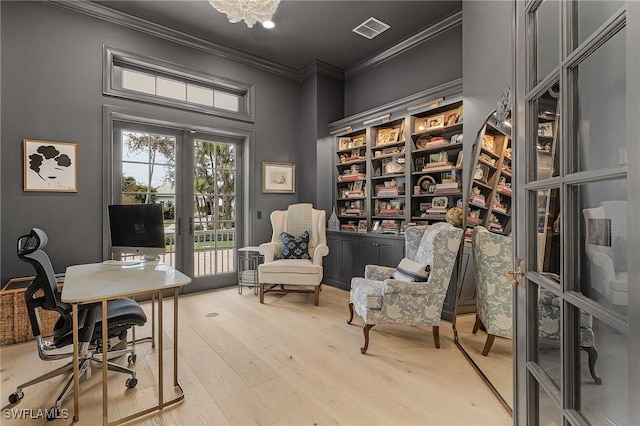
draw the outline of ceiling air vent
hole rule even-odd
[[[371,17],[357,27],[353,29],[354,32],[368,39],[372,39],[391,27],[389,25],[375,18]]]

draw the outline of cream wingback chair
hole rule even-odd
[[[369,341],[369,331],[375,324],[398,324],[418,326],[432,326],[434,344],[436,348],[440,348],[439,335],[439,327],[443,305],[454,267],[463,231],[443,221],[426,227],[409,227],[405,232],[405,257],[397,269],[375,265],[366,265],[365,270],[365,277],[356,277],[351,280],[350,300],[349,304],[350,316],[348,323],[352,323],[354,310],[363,320],[364,345],[360,349],[362,354],[366,353]],[[409,276],[417,270],[428,271],[428,277],[414,275],[409,282],[403,265],[410,265],[417,269],[408,272]]]
[[[264,294],[270,291],[282,293],[297,292],[314,293],[314,305],[319,306],[319,295],[323,274],[322,258],[330,252],[326,243],[325,218],[325,211],[313,209],[312,204],[296,204],[289,206],[288,211],[273,211],[270,217],[273,230],[272,241],[259,245],[259,251],[264,257],[264,263],[258,266],[259,276],[259,287],[260,303],[264,303]],[[298,287],[292,290],[292,286]],[[308,239],[304,238],[306,234]]]

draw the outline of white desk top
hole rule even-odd
[[[171,267],[161,262],[147,262],[146,264],[124,265],[98,263],[69,266],[66,270],[65,280],[61,298],[64,303],[86,303],[100,301],[106,299],[113,299],[135,295],[154,292],[181,287],[191,282],[191,278]]]

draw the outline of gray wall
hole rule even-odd
[[[478,132],[488,114],[495,109],[500,96],[507,86],[514,88],[512,73],[512,32],[513,14],[511,2],[501,1],[474,1],[463,1],[463,58],[464,152],[464,158],[471,158],[471,147]]]
[[[221,125],[231,128],[239,125],[229,120],[220,120],[194,113],[177,113],[168,109],[102,96],[102,44],[180,64],[188,68],[252,84],[256,87],[255,151],[251,160],[252,209],[263,211],[263,219],[250,221],[254,243],[270,240],[271,230],[268,215],[272,210],[283,208],[297,201],[298,194],[261,194],[261,164],[262,160],[298,163],[299,114],[300,96],[299,83],[243,65],[106,22],[37,2],[1,2],[2,119],[1,140],[1,202],[3,206],[0,229],[2,233],[0,278],[3,283],[10,277],[31,273],[30,267],[16,259],[15,244],[16,238],[35,226],[45,229],[50,237],[49,249],[56,271],[62,271],[68,265],[102,260],[103,193],[102,108],[105,104],[149,111],[154,110],[209,121],[213,127]],[[26,193],[22,191],[22,138],[74,142],[78,144],[78,192],[73,194],[51,193]]]
[[[391,59],[357,74],[348,77],[345,83],[345,116],[350,116],[388,103],[419,92],[462,77],[463,73],[462,51],[463,47],[462,27],[458,26],[439,36],[424,42],[408,51],[396,56]]]

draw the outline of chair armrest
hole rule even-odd
[[[602,269],[604,279],[615,281],[615,270],[613,262],[609,256],[601,252],[593,251],[590,259],[594,265]]]
[[[384,294],[412,294],[416,295],[421,294],[427,294],[431,293],[430,286],[426,283],[414,282],[410,282],[399,280],[392,279],[388,279],[384,281],[384,286],[383,290]]]
[[[270,262],[274,261],[276,257],[280,252],[281,247],[281,243],[275,242],[267,242],[269,243],[264,243],[259,246],[259,253],[264,256],[264,262]]]
[[[318,244],[315,248],[313,258],[312,260],[314,265],[322,265],[322,257],[323,257],[329,254],[329,249],[327,245],[325,244]]]
[[[365,265],[365,278],[370,280],[383,281],[392,277],[396,269],[394,268],[376,265]]]

